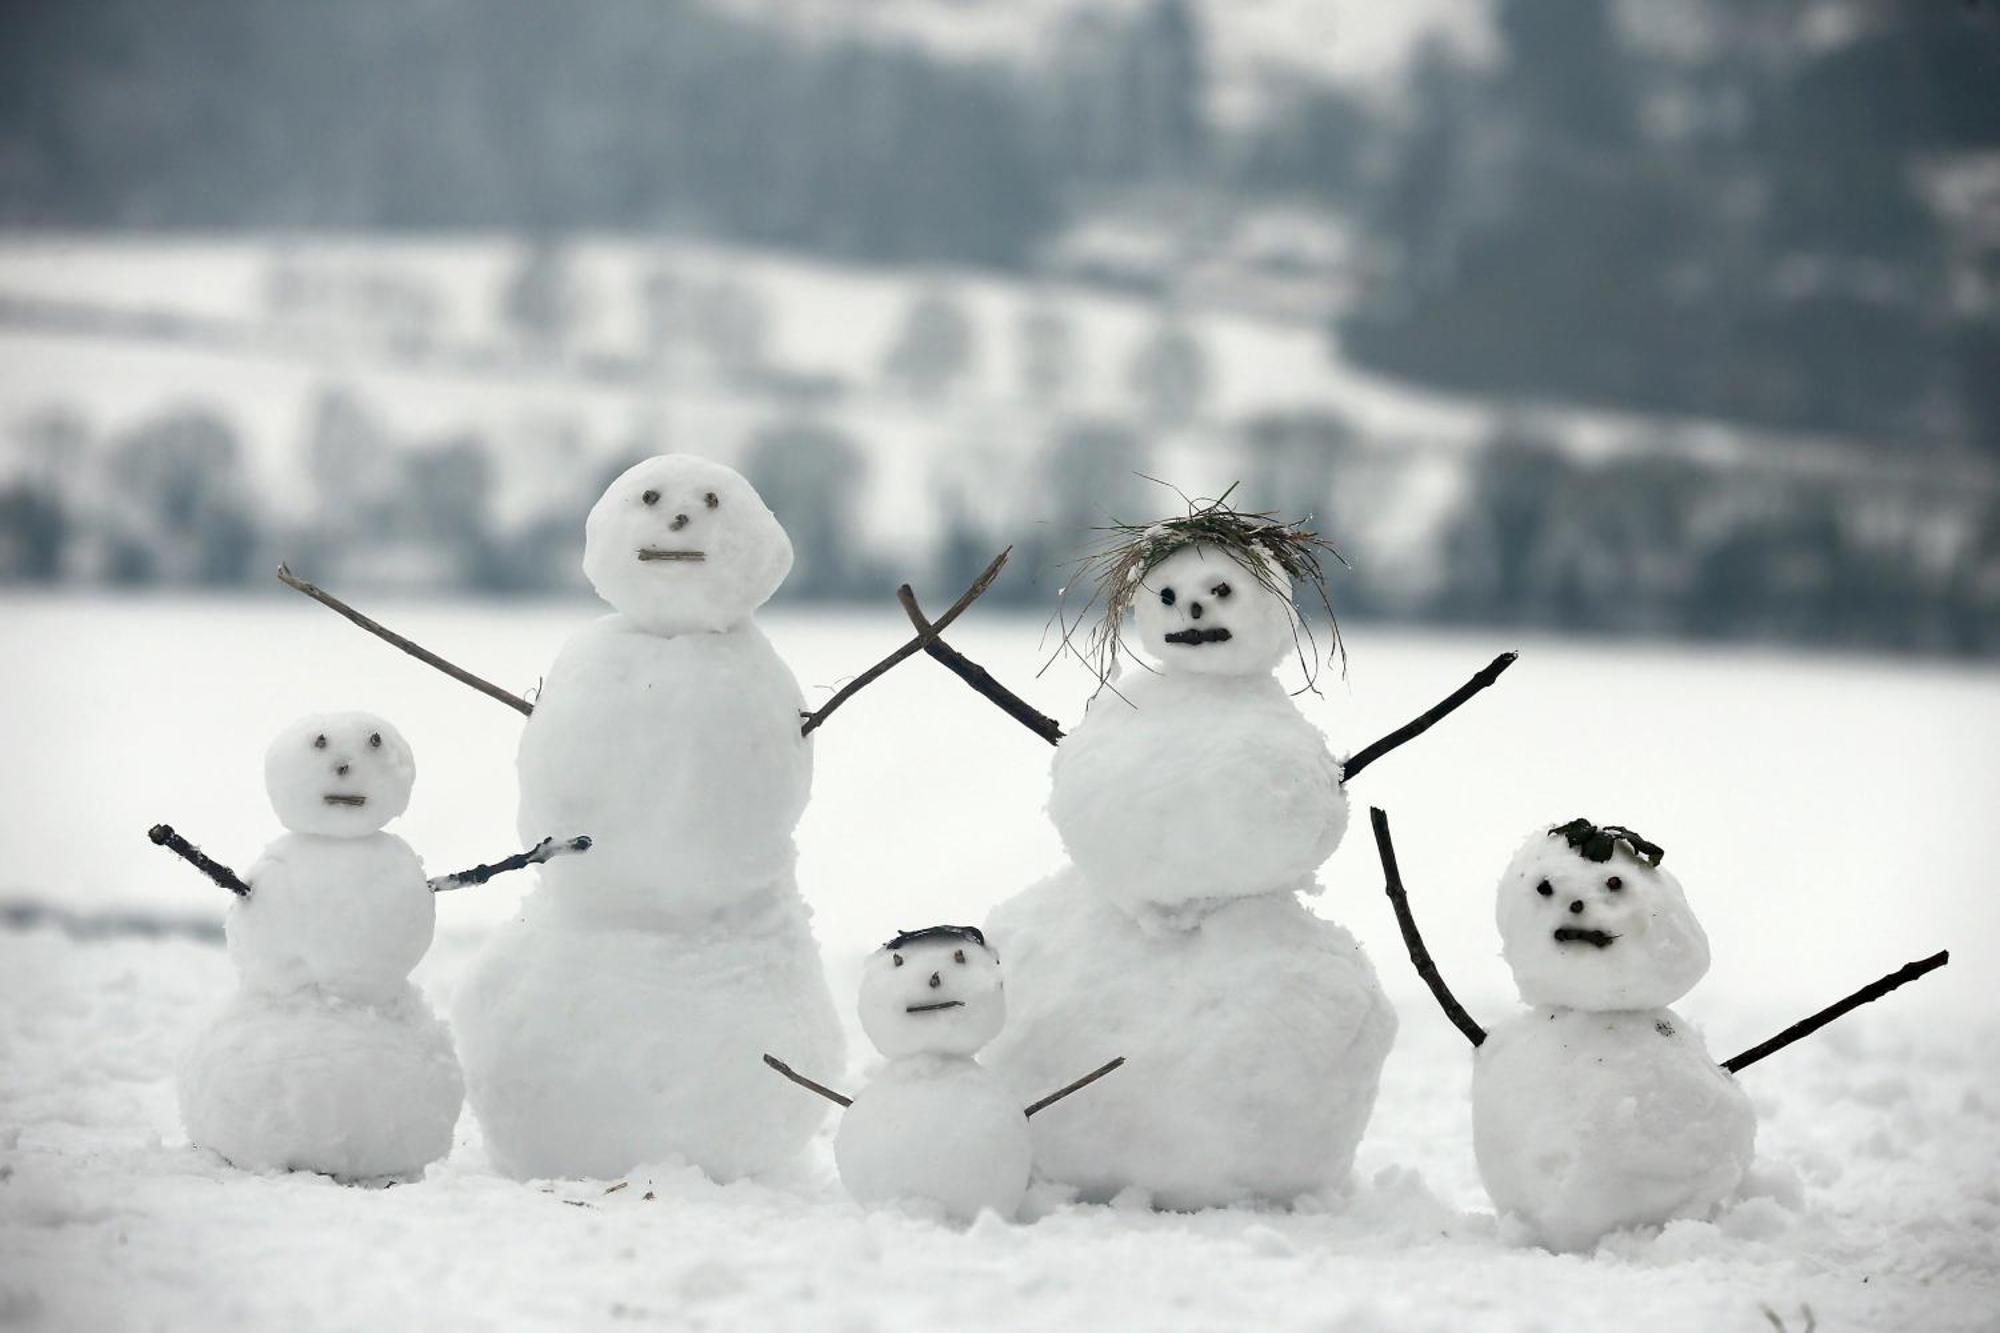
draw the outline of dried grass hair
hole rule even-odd
[[[1346,653],[1331,601],[1324,559],[1348,565],[1337,549],[1301,520],[1280,520],[1274,513],[1238,511],[1227,504],[1233,485],[1215,500],[1195,500],[1177,491],[1187,507],[1187,514],[1143,525],[1115,522],[1096,530],[1109,535],[1100,548],[1079,560],[1065,593],[1082,582],[1091,592],[1072,621],[1059,606],[1060,646],[1086,663],[1103,684],[1113,677],[1123,650],[1122,629],[1148,571],[1179,551],[1199,545],[1217,547],[1291,605],[1294,642],[1306,679],[1304,689],[1316,692],[1319,654],[1313,629],[1297,608],[1300,586],[1312,595],[1325,612],[1331,638],[1326,660],[1330,666],[1337,657],[1344,675]]]

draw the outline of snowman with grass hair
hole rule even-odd
[[[983,1067],[975,1055],[1004,1030],[1007,1012],[1000,958],[977,927],[942,925],[898,933],[867,959],[859,1000],[862,1027],[885,1062],[854,1099],[834,1092],[766,1053],[765,1065],[844,1109],[834,1144],[836,1168],[845,1187],[863,1205],[909,1204],[935,1208],[953,1220],[969,1221],[985,1210],[1011,1220],[1019,1210],[1030,1180],[1030,1118],[1122,1066],[1120,1056],[1024,1108],[1009,1083]]]
[[[1487,1031],[1468,1015],[1441,978],[1410,913],[1385,812],[1370,812],[1387,887],[1413,962],[1451,1020],[1475,1047],[1473,1086],[1474,1146],[1480,1177],[1496,1209],[1542,1246],[1586,1252],[1613,1230],[1709,1216],[1740,1194],[1752,1169],[1756,1129],[1754,1111],[1735,1074],[1850,1010],[1948,962],[1945,952],[1905,966],[1727,1062],[1714,1062],[1697,1030],[1671,1007],[1709,971],[1710,944],[1677,879],[1663,868],[1664,849],[1628,828],[1577,819],[1533,831],[1503,871],[1495,898],[1503,953],[1527,1009]]]
[[[1317,869],[1337,847],[1347,824],[1346,782],[1379,756],[1415,737],[1491,682],[1513,659],[1507,653],[1427,714],[1342,762],[1273,674],[1286,657],[1318,658],[1293,596],[1295,584],[1327,599],[1321,562],[1333,549],[1306,526],[1229,508],[1225,497],[1158,524],[1114,527],[1110,543],[1089,562],[1101,613],[1087,652],[1104,682],[1081,723],[1066,734],[941,640],[926,651],[1056,747],[1048,809],[1072,863],[994,910],[986,933],[1008,957],[1015,1020],[991,1047],[991,1063],[1021,1090],[1045,1085],[1118,1052],[1133,1065],[1085,1105],[1059,1106],[1032,1122],[1036,1170],[1094,1202],[1138,1190],[1159,1207],[1178,1209],[1290,1200],[1343,1186],[1371,1112],[1397,1020],[1360,945],[1347,929],[1310,911],[1301,899],[1318,893]],[[1127,627],[1136,632],[1143,670],[1118,671]],[[904,610],[921,629],[930,623],[904,589]]]
[[[228,951],[241,979],[240,991],[193,1045],[181,1065],[177,1092],[190,1141],[245,1169],[311,1170],[346,1180],[411,1178],[448,1152],[463,1099],[463,1081],[449,1035],[408,978],[433,941],[436,895],[591,846],[588,837],[542,841],[529,851],[459,873],[427,879],[413,849],[383,827],[406,810],[416,775],[411,749],[396,728],[370,713],[308,715],[282,731],[265,754],[266,791],[286,833],[269,845],[245,877],[207,856],[165,823],[150,829],[150,840],[182,857],[235,897],[225,922]]]

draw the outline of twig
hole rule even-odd
[[[1024,1114],[1029,1117],[1091,1084],[1123,1065],[1127,1057],[1119,1056],[1082,1077],[1033,1103],[1026,1108]]]
[[[844,1108],[852,1105],[852,1099],[834,1091],[796,1072],[788,1065],[768,1053],[762,1057],[764,1063],[786,1078]]]
[[[1443,979],[1421,936],[1412,914],[1400,875],[1386,814],[1380,807],[1371,807],[1370,814],[1379,856],[1385,876],[1385,887],[1395,912],[1408,953],[1420,977],[1425,981],[1447,1017],[1466,1037],[1475,1048],[1481,1045],[1488,1034],[1462,1006]]]
[[[1722,1067],[1733,1074],[1807,1036],[1861,1005],[1878,999],[1901,986],[1943,966],[1949,961],[1949,951],[1941,951],[1920,961],[1912,962],[1791,1026],[1769,1039],[1724,1062]]]
[[[801,728],[801,735],[808,735],[818,727],[847,699],[904,660],[922,650],[989,588],[1011,553],[1011,546],[996,557],[928,633],[921,633],[857,676],[818,709],[806,716]]]
[[[1478,693],[1494,684],[1500,675],[1516,661],[1518,653],[1510,651],[1497,657],[1452,694],[1415,719],[1363,748],[1348,759],[1343,768],[1343,782],[1350,781],[1371,763],[1398,747],[1416,738],[1461,706]]]
[[[483,884],[497,875],[545,862],[557,856],[588,851],[593,844],[589,836],[579,836],[559,843],[552,837],[544,839],[533,848],[513,855],[495,863],[477,865],[468,870],[429,879],[429,887],[434,893],[452,891],[463,887]]]
[[[228,867],[212,859],[166,824],[156,824],[149,829],[148,836],[150,841],[171,851],[192,865],[217,885],[240,897],[248,897],[252,889]]]
[[[971,660],[940,638],[934,637],[924,648],[927,654],[955,674],[976,692],[1051,745],[1059,744],[1065,734],[1057,721],[1041,713],[999,682],[984,668]],[[920,635],[936,635],[939,628],[927,619],[907,583],[897,590],[898,600]]]
[[[356,625],[453,678],[526,715],[532,714],[533,705],[524,699],[463,669],[381,625],[315,585],[292,574],[286,565],[281,563],[276,574],[281,582],[321,603]]]

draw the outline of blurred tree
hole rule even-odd
[[[1059,304],[1047,298],[1036,298],[1021,309],[1016,326],[1017,362],[1022,393],[1029,402],[1046,409],[1061,404],[1078,375],[1081,351],[1073,320]]]
[[[770,303],[753,287],[730,278],[702,287],[694,294],[692,314],[693,332],[715,373],[728,380],[740,383],[755,378],[765,366],[771,331]]]
[[[566,348],[583,314],[584,296],[566,246],[543,236],[529,241],[502,293],[502,316],[522,346],[545,358],[557,356]]]
[[[106,515],[113,527],[115,544],[131,554],[120,561],[123,572],[136,580],[215,585],[243,582],[251,572],[260,536],[242,473],[241,451],[235,431],[224,416],[207,408],[180,408],[143,422],[113,443],[104,476]]]
[[[491,503],[495,482],[493,461],[485,439],[467,432],[403,455],[403,494],[408,502],[401,524],[408,537],[444,555],[453,585],[489,591],[510,587],[511,574],[496,556],[496,542],[492,529]]]
[[[1129,364],[1128,383],[1148,418],[1155,426],[1176,427],[1190,423],[1204,406],[1211,388],[1208,360],[1200,339],[1187,325],[1171,318],[1163,318],[1140,343]]]
[[[851,437],[834,427],[813,421],[791,420],[771,424],[758,431],[745,458],[744,472],[785,527],[795,551],[795,566],[784,587],[787,596],[810,600],[864,594],[863,575],[867,563],[859,505],[868,476],[866,456]]]
[[[909,305],[900,330],[885,356],[883,376],[917,398],[930,399],[942,397],[971,370],[976,345],[974,325],[957,296],[945,290],[929,289],[918,294]]]

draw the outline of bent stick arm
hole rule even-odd
[[[281,582],[328,607],[354,624],[449,676],[526,715],[532,714],[533,705],[522,698],[467,671],[392,631],[311,583],[294,575],[285,564],[280,564],[277,575]]]
[[[801,735],[809,735],[850,697],[904,660],[927,647],[954,620],[990,587],[1011,553],[1010,546],[998,555],[934,626],[909,641],[853,679],[817,710],[805,716],[801,729]]]
[[[1379,856],[1384,871],[1386,891],[1391,900],[1408,952],[1417,971],[1429,987],[1449,1020],[1462,1032],[1474,1047],[1481,1046],[1487,1033],[1466,1011],[1444,981],[1421,936],[1410,909],[1398,867],[1386,813],[1378,807],[1371,807],[1370,814]]]
[[[432,878],[427,882],[434,893],[452,891],[463,887],[483,884],[498,875],[548,861],[557,856],[588,851],[593,841],[585,835],[560,842],[553,838],[545,838],[533,848],[507,857],[496,863],[477,865],[467,870]]]
[[[1033,1103],[1026,1108],[1024,1114],[1029,1117],[1091,1084],[1120,1067],[1126,1062],[1126,1057],[1121,1056],[1115,1058],[1082,1077]]]
[[[765,1064],[794,1083],[827,1099],[844,1108],[852,1105],[852,1099],[830,1089],[796,1072],[788,1065],[768,1053],[762,1057]]]
[[[976,692],[1051,745],[1059,744],[1065,734],[1056,720],[1041,713],[999,682],[985,669],[936,636],[943,624],[934,624],[927,619],[908,583],[898,588],[897,597],[907,616],[920,633],[933,636],[926,646],[926,653],[955,674]]]
[[[1518,653],[1511,651],[1498,656],[1452,694],[1412,721],[1373,742],[1350,757],[1343,766],[1343,782],[1350,781],[1369,765],[1389,752],[1418,737],[1480,692],[1494,684],[1502,673],[1516,661]]]
[[[1949,961],[1949,951],[1941,951],[1925,959],[1909,963],[1895,972],[1881,978],[1723,1063],[1722,1067],[1733,1074],[1807,1036],[1861,1005],[1878,999],[1901,986],[1943,966]]]
[[[148,836],[150,841],[171,851],[193,866],[213,882],[239,897],[249,897],[252,889],[230,868],[212,859],[166,824],[156,824],[149,829]]]

